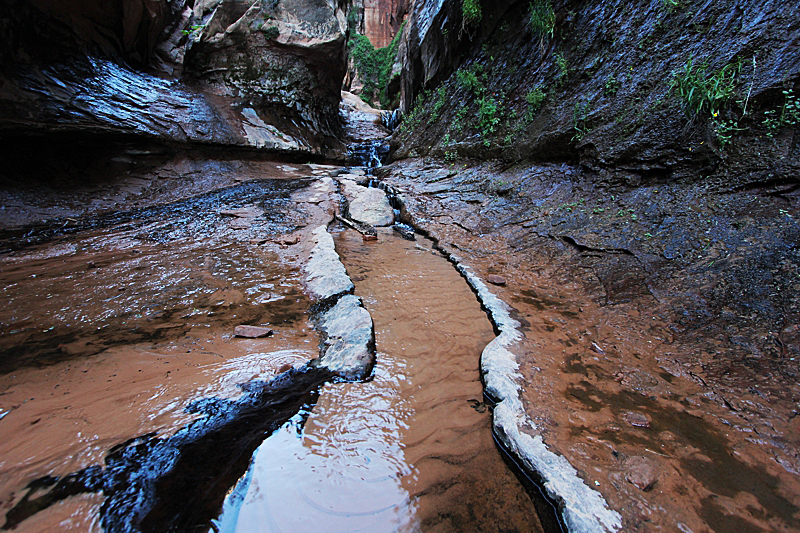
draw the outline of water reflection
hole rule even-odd
[[[263,443],[256,452],[251,469],[228,501],[218,525],[221,531],[232,533],[258,531],[285,532],[352,531],[387,532],[416,530],[416,505],[400,482],[401,478],[416,475],[413,467],[407,464],[401,444],[401,432],[414,412],[397,387],[398,375],[402,375],[402,362],[378,367],[373,381],[363,384],[329,384],[323,389],[321,398],[307,420],[304,428],[300,429],[302,414],[296,417]]]

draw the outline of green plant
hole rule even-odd
[[[715,136],[721,148],[724,148],[730,144],[734,133],[746,130],[743,128],[739,128],[737,119],[728,119],[714,118],[712,121],[712,125]]]
[[[563,84],[565,80],[569,73],[569,69],[565,56],[560,52],[555,53],[555,61],[557,66],[559,70],[559,77],[556,83],[559,85]]]
[[[446,89],[444,86],[440,86],[437,90],[435,94],[436,98],[433,103],[431,109],[431,115],[430,120],[433,122],[438,120],[440,111],[446,102],[447,92],[446,94]]]
[[[730,63],[715,73],[708,74],[708,64],[695,65],[691,56],[681,69],[674,74],[671,84],[671,88],[679,97],[685,113],[689,118],[693,118],[705,111],[715,118],[719,112],[735,93],[736,79],[740,68],[738,63]]]
[[[182,34],[194,37],[200,36],[199,35],[206,26],[205,24],[199,24],[197,25],[192,25],[187,29],[180,30]]]
[[[473,93],[477,96],[481,96],[485,90],[484,77],[484,70],[482,65],[478,63],[473,63],[470,67],[459,69],[456,74],[457,80],[460,86]]]
[[[462,0],[462,8],[463,26],[476,26],[480,21],[482,16],[481,9],[480,0]]]
[[[479,100],[478,125],[480,132],[484,139],[484,145],[489,146],[489,141],[488,136],[494,133],[501,121],[500,117],[502,104],[496,99],[490,96],[485,96]]]
[[[457,158],[457,154],[456,150],[446,150],[445,153],[444,158],[446,162],[451,164],[451,165],[455,162]]]
[[[553,38],[555,23],[555,15],[551,0],[533,0],[530,4],[529,24],[531,31],[534,36],[546,37]]]
[[[792,88],[781,91],[785,98],[779,114],[776,109],[764,111],[765,118],[763,124],[768,128],[767,136],[774,137],[780,127],[791,125],[797,125],[800,121],[800,107],[794,94]]]
[[[661,3],[668,13],[673,13],[682,7],[681,0],[661,0]]]
[[[456,120],[454,121],[453,128],[454,131],[459,134],[463,132],[465,124],[465,120],[468,110],[466,106],[462,104],[459,108],[456,113]]]
[[[620,86],[619,82],[615,78],[612,74],[606,81],[604,85],[604,94],[607,96],[614,96],[617,92]]]
[[[526,112],[526,118],[529,117],[532,121],[532,115],[536,113],[542,106],[546,96],[542,88],[538,86],[526,92],[525,99],[528,105]]]
[[[276,26],[271,26],[263,30],[264,35],[267,40],[272,40],[277,39],[280,34],[280,29]]]
[[[586,121],[590,106],[590,102],[576,102],[573,109],[573,126],[575,133],[571,140],[574,141],[580,141],[589,131]]]

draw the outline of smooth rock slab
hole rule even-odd
[[[318,328],[325,337],[322,354],[314,366],[325,368],[348,380],[363,380],[369,375],[375,362],[375,341],[373,323],[370,314],[362,305],[361,299],[353,295],[345,295],[339,299],[335,306],[318,318]]]
[[[311,253],[310,259],[305,268],[306,272],[306,284],[311,293],[312,300],[323,301],[336,296],[352,292],[354,290],[354,286],[336,252],[333,239],[327,230],[326,226],[321,226],[312,232],[316,243]]]
[[[377,188],[370,188],[361,186],[349,180],[342,180],[342,184],[343,192],[348,201],[350,218],[374,226],[388,226],[394,223],[394,212],[384,191]]]

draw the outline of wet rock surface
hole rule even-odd
[[[324,205],[303,202],[320,189],[309,187],[313,180],[252,179],[243,172],[244,183],[213,191],[214,180],[193,185],[213,189],[182,201],[138,209],[128,199],[130,210],[71,219],[72,229],[59,225],[10,228],[3,237],[4,247],[0,269],[8,305],[0,317],[3,327],[2,421],[6,434],[15,438],[3,440],[3,500],[4,528],[54,528],[64,504],[73,509],[67,523],[82,530],[135,531],[185,530],[206,526],[217,514],[227,492],[248,467],[251,453],[266,436],[315,399],[319,386],[335,376],[329,371],[306,365],[316,355],[315,336],[305,316],[311,304],[301,282],[302,251],[267,243],[266,237],[290,239],[296,230],[306,239],[306,225],[330,219]],[[231,219],[249,221],[246,229],[230,227]],[[293,169],[273,166],[275,178]],[[45,303],[30,297],[32,293],[46,294]],[[40,192],[37,202],[54,201]],[[265,244],[250,244],[259,235]],[[81,494],[98,494],[90,498],[75,498]],[[233,339],[233,332],[249,337]]]
[[[304,6],[303,2],[283,2],[278,6],[247,6],[238,2],[198,2],[193,11],[183,2],[142,2],[132,0],[106,7],[90,2],[64,7],[51,2],[15,0],[3,16],[2,35],[4,41],[15,45],[4,50],[0,59],[4,66],[0,131],[3,137],[35,143],[44,135],[65,132],[126,135],[170,143],[195,143],[246,147],[274,154],[343,157],[338,110],[340,84],[345,72],[344,42],[344,11],[327,3]]]
[[[385,192],[378,188],[365,187],[347,179],[341,179],[342,191],[348,202],[348,215],[355,220],[371,226],[388,226],[394,224],[394,213]]]
[[[408,215],[485,280],[494,275],[506,278],[506,285],[491,288],[511,306],[524,340],[510,348],[516,357],[523,410],[550,449],[569,460],[585,483],[603,495],[609,506],[622,514],[622,530],[639,531],[711,530],[780,531],[796,529],[798,444],[794,440],[792,423],[798,391],[795,381],[798,345],[790,344],[787,327],[798,306],[794,284],[796,209],[794,197],[776,198],[770,185],[733,194],[699,187],[694,183],[660,183],[647,188],[597,188],[592,174],[566,165],[505,168],[501,165],[447,167],[422,159],[398,162],[378,170],[378,177],[402,192]],[[770,340],[781,331],[780,343]]]

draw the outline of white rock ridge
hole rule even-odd
[[[461,273],[476,292],[489,313],[500,334],[482,350],[481,369],[484,376],[487,393],[498,402],[493,411],[493,429],[505,447],[522,462],[525,469],[537,472],[544,481],[544,487],[549,497],[559,502],[563,520],[570,533],[604,533],[620,531],[621,526],[621,516],[609,507],[601,494],[584,483],[573,466],[563,457],[549,450],[540,435],[531,436],[538,429],[525,411],[520,399],[519,368],[515,354],[508,349],[522,337],[518,330],[519,323],[510,316],[508,306],[490,291],[486,284],[456,257],[451,255]]]
[[[312,232],[315,241],[306,270],[306,284],[311,294],[311,298],[325,310],[314,312],[313,319],[324,340],[320,352],[320,356],[313,364],[317,367],[326,369],[349,381],[362,380],[369,376],[375,362],[375,345],[374,326],[369,312],[363,307],[361,299],[351,293],[355,288],[335,249],[333,239],[325,226],[320,226]]]

